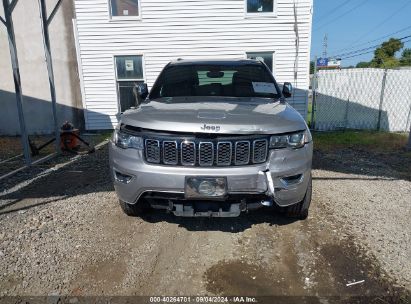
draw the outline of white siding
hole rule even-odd
[[[86,129],[103,129],[112,128],[117,122],[116,115],[118,108],[114,61],[114,55],[143,55],[145,79],[150,88],[164,66],[171,60],[179,58],[189,59],[220,58],[245,58],[246,52],[267,51],[275,52],[274,70],[276,79],[280,84],[286,81],[293,83],[296,89],[295,96],[288,101],[304,116],[307,112],[307,92],[308,88],[312,9],[312,0],[276,0],[276,16],[266,16],[250,17],[245,15],[245,0],[141,0],[141,20],[110,20],[107,0],[75,0],[78,44],[83,78],[85,104],[87,108],[86,115]],[[298,27],[299,45],[297,60],[295,23]],[[294,4],[296,8],[297,16],[294,16]]]

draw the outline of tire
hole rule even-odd
[[[121,208],[126,215],[131,216],[139,216],[145,213],[147,209],[142,202],[135,204],[129,204],[123,201],[119,200],[119,203]]]
[[[310,177],[306,193],[304,199],[300,202],[296,204],[289,206],[285,208],[285,212],[287,217],[300,219],[301,220],[305,220],[308,216],[312,195],[312,178],[310,175]]]

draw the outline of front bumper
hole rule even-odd
[[[311,174],[311,168],[313,148],[312,142],[307,144],[302,148],[294,150],[290,149],[270,150],[268,161],[263,164],[250,166],[236,167],[199,167],[167,166],[147,164],[144,160],[142,151],[133,149],[122,149],[109,142],[110,167],[113,177],[115,189],[119,199],[130,204],[136,204],[143,194],[152,192],[184,194],[186,176],[194,176],[227,177],[227,195],[247,195],[252,194],[259,195],[264,194],[272,198],[277,205],[283,207],[295,204],[302,200],[306,192]],[[133,177],[126,183],[120,182],[114,178],[115,172]]]

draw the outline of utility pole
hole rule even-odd
[[[410,128],[410,132],[408,141],[407,150],[410,151],[411,151],[411,125]]]
[[[315,128],[315,116],[316,100],[316,96],[317,78],[317,56],[315,56],[314,63],[314,72],[312,82],[312,101],[311,118],[311,122],[310,127],[313,131]]]
[[[323,42],[323,49],[322,58],[327,58],[328,52],[328,36],[329,35],[325,34]]]

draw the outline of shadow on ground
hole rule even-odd
[[[147,222],[152,223],[164,222],[176,224],[180,227],[187,229],[189,231],[220,231],[232,233],[236,233],[244,231],[250,228],[254,225],[265,223],[274,226],[279,226],[288,225],[297,221],[296,219],[289,218],[277,211],[270,208],[265,208],[241,214],[239,217],[231,218],[206,218],[202,217],[196,218],[191,218],[177,217],[172,214],[156,210],[151,210],[141,218]]]
[[[56,171],[42,177],[32,180],[36,175],[35,173],[44,174],[40,168],[35,168],[34,172],[30,171],[20,173],[15,178],[2,184],[5,190],[11,189],[15,186],[20,184],[21,188],[6,194],[0,195],[0,214],[9,213],[24,210],[58,201],[70,197],[92,193],[113,191],[114,190],[110,176],[108,165],[108,154],[107,147],[104,148],[92,154],[87,155],[80,159]],[[66,157],[63,161],[67,161]],[[47,168],[47,163],[44,168]]]
[[[381,179],[402,179],[411,181],[411,156],[401,151],[390,153],[383,153],[370,151],[355,147],[347,148],[331,151],[314,150],[313,169],[317,169],[344,173],[347,174],[355,174],[364,175],[372,177],[377,177]]]

